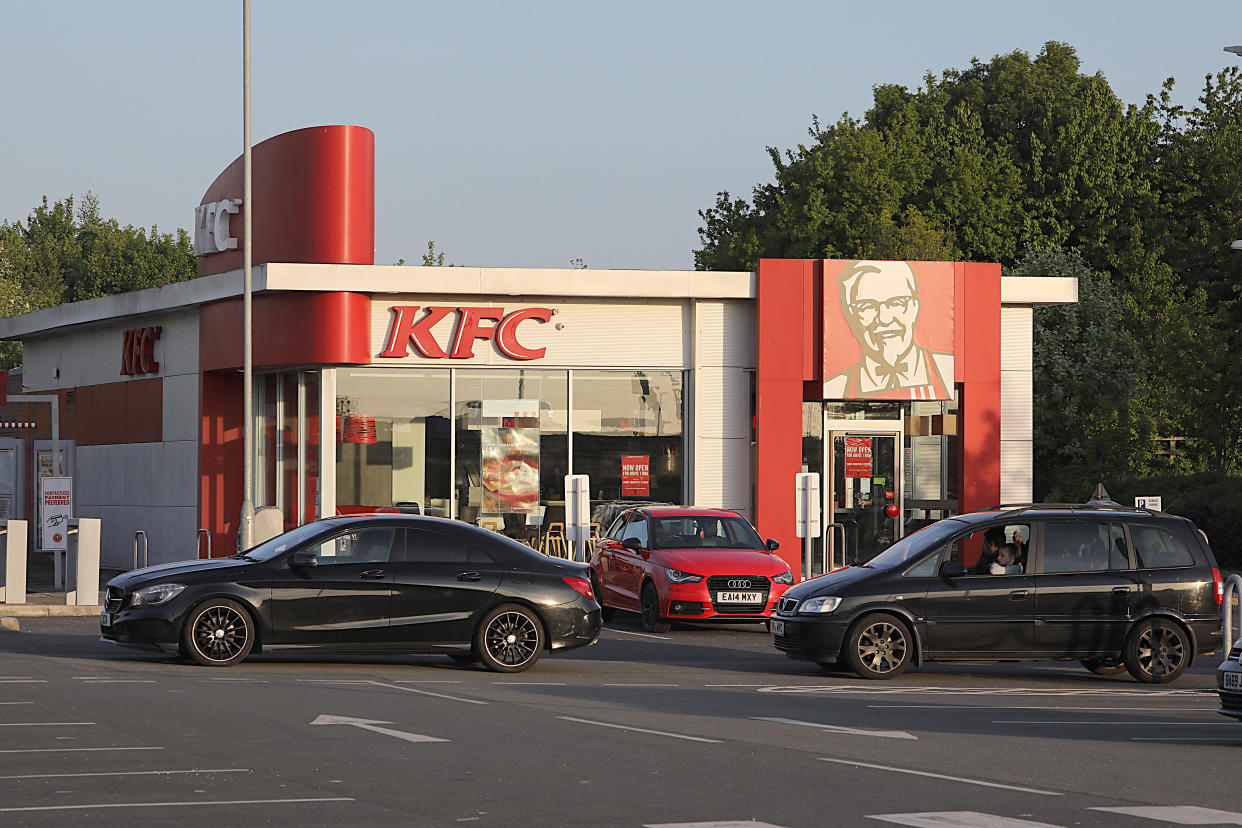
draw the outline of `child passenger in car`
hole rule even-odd
[[[992,575],[1009,575],[1022,573],[1022,566],[1015,564],[1016,554],[1016,546],[1011,543],[1005,543],[999,549],[996,561],[992,563],[989,570]]]

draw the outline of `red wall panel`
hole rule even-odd
[[[370,298],[367,294],[339,292],[328,293],[307,292],[303,293],[259,293],[253,299],[253,363],[256,368],[307,365],[367,364],[371,356],[370,329]],[[238,297],[203,305],[200,314],[200,371],[241,368],[243,360],[243,300]]]

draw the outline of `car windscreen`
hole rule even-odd
[[[316,522],[303,525],[255,546],[242,553],[248,559],[259,561],[267,561],[315,537],[332,531],[337,528],[330,524]]]
[[[737,517],[702,515],[698,516],[651,516],[654,532],[651,548],[656,549],[713,548],[760,549],[765,547],[754,528],[743,518]]]
[[[926,526],[891,545],[884,551],[864,564],[871,568],[885,570],[900,566],[932,548],[937,547],[964,526],[963,522],[947,519]]]

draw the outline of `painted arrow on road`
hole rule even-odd
[[[389,722],[350,717],[327,715],[321,715],[309,724],[314,725],[348,725],[373,732],[395,737],[406,741],[418,743],[445,742],[449,740],[418,734],[405,732],[378,726],[393,723]]]

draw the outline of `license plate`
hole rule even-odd
[[[108,612],[104,611],[105,612],[101,612],[100,621],[101,625],[106,627],[111,626],[112,622],[112,616]]]
[[[1242,690],[1242,672],[1231,672],[1222,672],[1222,688],[1228,690]]]
[[[763,592],[717,592],[716,597],[716,603],[762,603],[764,599]]]
[[[778,636],[783,636],[785,632],[785,626],[784,622],[778,619],[771,619],[770,624],[770,630],[773,635]]]

